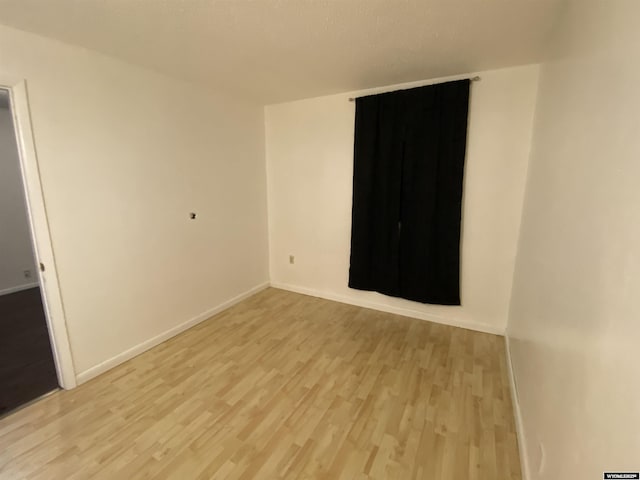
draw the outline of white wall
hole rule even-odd
[[[538,67],[534,65],[479,73],[483,80],[472,84],[467,160],[466,164],[462,244],[461,307],[432,306],[347,288],[349,260],[353,155],[354,105],[347,97],[433,83],[433,80],[360,92],[348,93],[268,106],[266,110],[266,130],[271,278],[274,285],[310,294],[461,326],[502,333],[506,325],[526,173],[538,78]],[[289,265],[289,254],[295,255],[295,265]]]
[[[14,291],[23,287],[37,284],[37,275],[32,248],[32,243],[27,213],[19,161],[11,112],[8,108],[0,108],[0,293]],[[30,270],[32,278],[25,278],[24,270]]]
[[[519,397],[531,479],[602,478],[602,471],[640,470],[640,364],[637,353],[640,336],[640,193],[640,64],[638,60],[640,1],[591,2],[582,0],[569,2],[552,43],[551,59],[542,66],[532,153],[508,331]],[[542,473],[538,473],[540,461],[540,441],[546,454]]]
[[[208,91],[86,50],[0,26],[0,75],[27,79],[34,135],[75,367],[82,381],[128,356],[127,350],[143,345],[208,310],[268,281],[264,122],[262,106]],[[194,222],[187,217],[191,210],[199,215]]]

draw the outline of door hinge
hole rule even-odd
[[[41,262],[40,261],[39,266],[41,272],[45,272],[45,265]]]

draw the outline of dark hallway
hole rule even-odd
[[[9,411],[58,387],[56,373],[39,287],[0,296],[0,415]]]

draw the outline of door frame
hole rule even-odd
[[[58,274],[51,239],[48,217],[41,182],[40,171],[32,129],[26,80],[8,78],[4,75],[0,75],[0,88],[8,90],[10,109],[12,114],[17,145],[31,233],[32,245],[38,267],[38,276],[47,324],[59,385],[66,390],[76,387],[77,383],[67,326],[64,306],[60,290]]]

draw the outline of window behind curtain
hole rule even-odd
[[[351,255],[349,282],[351,288],[375,291],[388,295],[426,303],[450,305],[460,305],[460,289],[459,284],[461,211],[470,81],[463,80],[359,98],[356,101]]]

